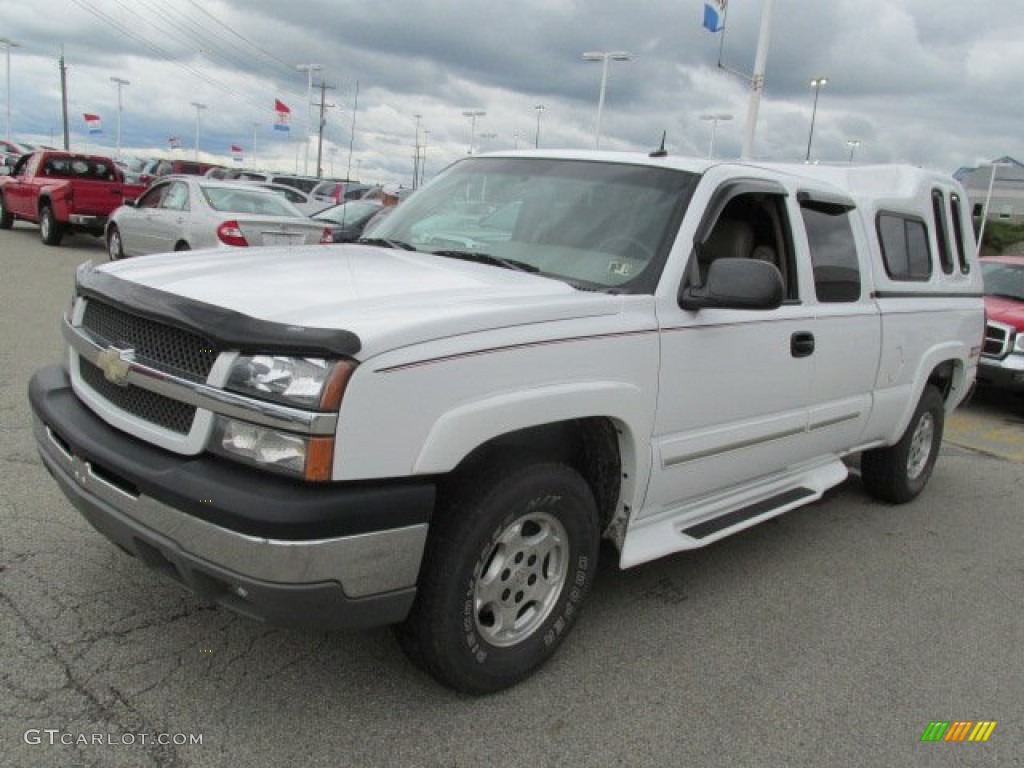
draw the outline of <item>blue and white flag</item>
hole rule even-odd
[[[83,113],[83,119],[89,134],[98,134],[102,133],[101,119],[99,115],[88,113]]]
[[[724,27],[724,22],[727,0],[706,0],[704,7],[704,13],[703,24],[704,28],[713,33],[721,31]]]

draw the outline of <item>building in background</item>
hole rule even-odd
[[[991,181],[991,198],[989,204],[987,221],[1001,221],[1018,224],[1024,222],[1024,164],[1007,155],[975,168],[961,168],[953,175],[964,186],[973,218],[981,217]],[[994,166],[995,178],[991,178]]]

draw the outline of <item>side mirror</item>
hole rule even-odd
[[[784,299],[784,284],[781,274],[776,266],[767,262],[743,258],[727,258],[713,261],[710,265],[704,284],[700,286],[687,286],[680,292],[679,301],[681,308],[694,311],[706,308],[717,308],[769,310],[779,307]]]
[[[130,207],[137,207],[137,198],[123,200],[123,205]]]

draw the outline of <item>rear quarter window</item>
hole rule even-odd
[[[886,272],[891,279],[902,281],[926,281],[931,277],[932,266],[928,235],[925,223],[920,219],[895,213],[881,212],[876,219],[876,227]]]

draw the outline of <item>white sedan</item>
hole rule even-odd
[[[111,216],[106,227],[106,241],[109,258],[115,260],[129,256],[204,248],[310,244],[332,242],[332,228],[311,220],[286,200],[274,192],[245,183],[215,180],[202,177],[175,177],[154,184],[136,200],[119,207]]]

